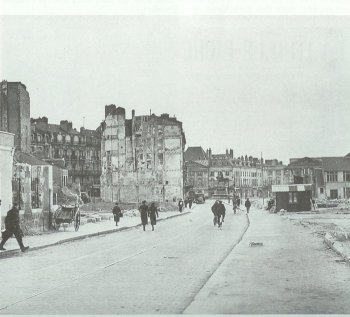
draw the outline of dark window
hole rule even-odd
[[[337,199],[338,197],[338,190],[336,189],[331,189],[330,192],[330,198],[333,199]]]

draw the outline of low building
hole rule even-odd
[[[12,206],[13,201],[12,192],[12,184],[13,162],[13,158],[15,146],[14,144],[15,136],[14,134],[0,131],[0,189],[0,229],[1,227],[1,218],[5,216],[7,212]]]
[[[276,210],[279,211],[282,209],[290,212],[307,211],[311,211],[312,201],[312,184],[295,184],[291,185],[272,185],[272,191],[276,197]]]
[[[334,199],[346,199],[350,198],[350,157],[322,157],[322,168],[324,175],[324,189],[323,191],[327,198]],[[320,187],[320,191],[323,189]]]
[[[308,183],[312,184],[312,196],[321,199],[343,199],[350,198],[350,159],[349,155],[344,157],[322,157],[310,158],[306,157],[302,158],[294,158],[290,159],[290,163],[287,168],[290,176],[290,183],[297,183],[299,184]]]
[[[22,152],[16,152],[14,159],[14,165],[15,169],[13,177],[13,190],[21,209],[24,209],[25,213],[29,215],[31,214],[32,209],[39,209],[49,211],[53,203],[53,169],[52,165],[30,154]]]

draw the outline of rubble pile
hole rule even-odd
[[[56,204],[59,205],[73,205],[77,204],[82,205],[83,203],[81,199],[77,193],[73,190],[72,190],[67,187],[63,187],[59,189],[57,193],[57,200]]]

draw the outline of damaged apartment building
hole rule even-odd
[[[125,108],[108,105],[105,109],[105,119],[102,125],[102,135],[101,158],[102,162],[101,189],[101,198],[105,201],[142,202],[142,200],[151,201],[175,201],[183,197],[183,154],[186,141],[181,122],[167,114],[159,116],[153,115],[134,116],[136,111],[132,110],[132,119],[125,119]]]

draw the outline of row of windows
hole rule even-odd
[[[249,177],[254,178],[261,177],[261,173],[259,172],[250,172],[246,171],[240,172],[241,171],[237,171],[233,174],[235,175],[236,178],[245,177]],[[211,171],[210,174],[210,176],[214,177],[217,176],[223,176],[223,175],[227,176],[234,175],[229,171],[221,172],[217,172]],[[195,172],[190,172],[193,173]],[[198,171],[197,173],[199,173]],[[200,173],[202,173],[201,171]]]
[[[51,143],[52,142],[65,143],[82,144],[86,142],[87,141],[85,137],[80,137],[76,135],[73,138],[69,135],[54,134],[50,139],[49,135],[45,135],[43,136],[39,134],[33,134],[31,135],[32,141]],[[94,138],[90,138],[89,141],[93,144],[98,144],[98,139]]]
[[[333,171],[331,172],[326,172],[326,181],[329,182],[336,182],[341,181],[338,177],[338,173],[337,171]],[[350,171],[344,171],[343,174],[343,182],[350,182]]]

